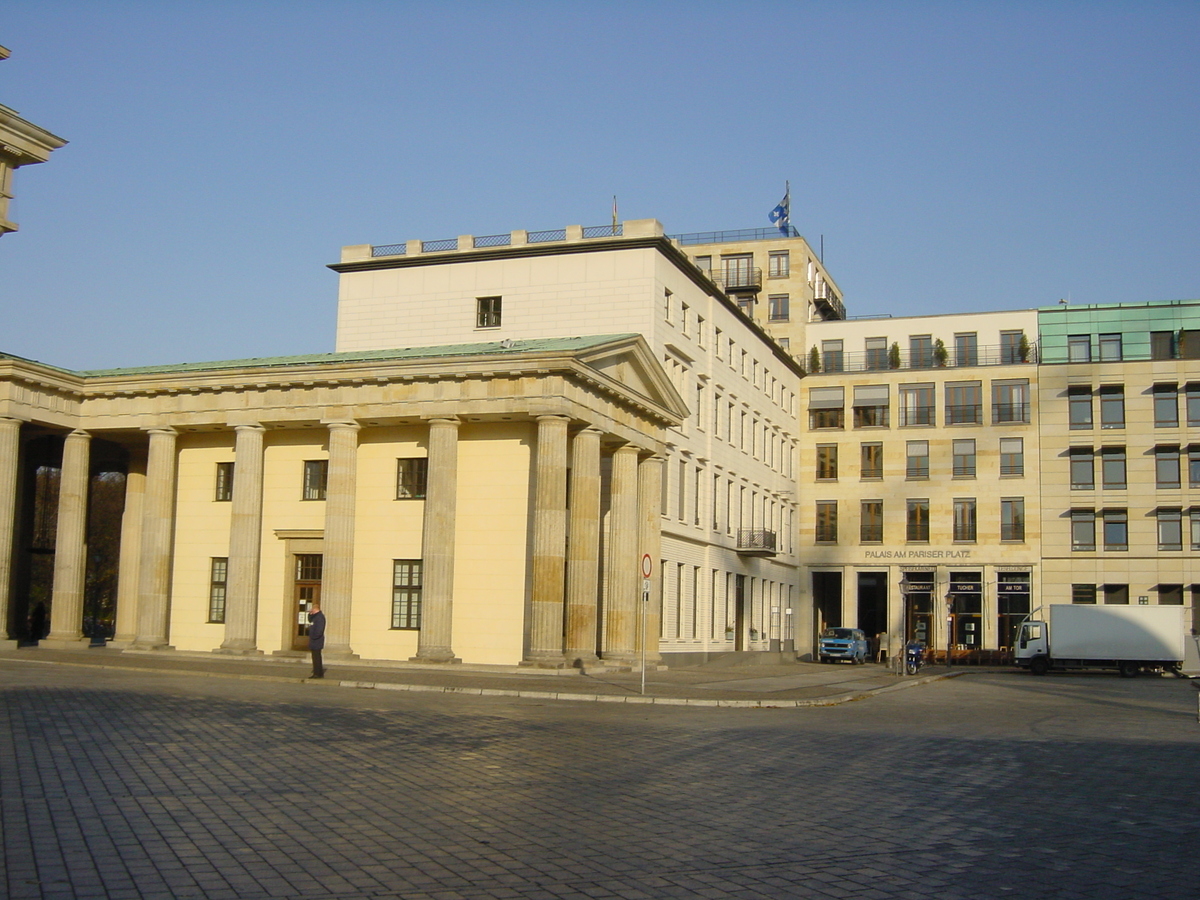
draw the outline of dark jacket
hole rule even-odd
[[[325,641],[325,634],[326,618],[323,612],[309,613],[309,627],[308,631],[309,647],[312,650],[323,650]]]

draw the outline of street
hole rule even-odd
[[[977,673],[827,708],[758,710],[635,706],[377,691],[12,662],[0,666],[0,792],[3,838],[1,885],[14,900],[37,898],[401,898],[405,900],[826,897],[883,898],[1194,898],[1200,891],[1200,741],[1196,692],[1186,680],[1085,675],[1037,677],[1016,673]]]

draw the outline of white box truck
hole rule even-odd
[[[1019,629],[1014,654],[1014,664],[1029,669],[1033,674],[1043,675],[1052,670],[1096,668],[1117,670],[1122,677],[1133,677],[1143,670],[1179,672],[1184,658],[1184,608],[1180,606],[1072,605],[1048,605],[1048,618],[1025,620]]]

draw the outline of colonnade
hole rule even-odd
[[[649,597],[659,597],[661,459],[625,442],[612,451],[607,543],[601,535],[603,432],[592,425],[572,431],[572,419],[557,415],[538,415],[534,474],[530,593],[523,664],[539,666],[630,664],[641,656],[643,642],[650,662],[658,661],[658,602],[641,614],[643,555],[653,562]],[[169,618],[178,432],[169,427],[149,428],[144,470],[131,466],[121,544],[119,606],[136,602],[136,616],[119,609],[117,639],[141,650],[169,647]],[[454,662],[453,607],[457,502],[459,418],[429,418],[428,467],[423,527],[423,596],[416,662]],[[264,427],[258,423],[236,424],[224,634],[219,653],[258,654],[258,593],[263,525]],[[349,657],[352,610],[358,422],[327,420],[329,460],[325,501],[322,601],[329,622],[326,655]],[[43,645],[62,648],[85,641],[81,630],[86,564],[85,535],[92,435],[76,429],[65,437],[60,482],[50,632]],[[0,627],[8,627],[21,421],[0,417]]]

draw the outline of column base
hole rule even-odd
[[[135,641],[128,649],[138,651],[174,651],[174,647],[165,642]]]
[[[440,653],[432,653],[428,655],[419,655],[409,658],[409,662],[420,663],[453,664],[462,664],[461,658],[454,657],[452,653],[448,654]]]
[[[72,638],[58,638],[48,637],[40,640],[37,646],[42,649],[59,650],[70,650],[85,649],[91,646],[91,639],[86,637]]]
[[[245,647],[239,646],[222,646],[212,651],[215,654],[240,656],[251,657],[265,655],[263,651],[254,646]]]
[[[16,650],[20,643],[14,639],[0,639],[0,650]]]
[[[562,655],[554,656],[537,656],[524,659],[517,664],[521,667],[547,669],[563,669],[571,667],[571,663]]]

